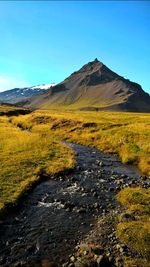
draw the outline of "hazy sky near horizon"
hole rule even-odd
[[[150,2],[146,1],[0,1],[0,91],[17,87],[22,87],[46,83],[57,83],[63,80],[73,72],[81,68],[84,64],[97,58],[114,71],[122,76],[136,82],[140,83],[143,89],[150,93]]]

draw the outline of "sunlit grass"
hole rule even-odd
[[[41,174],[48,175],[61,171],[67,168],[71,168],[73,166],[74,158],[73,153],[71,149],[55,141],[53,137],[49,133],[42,135],[42,133],[32,133],[28,131],[23,131],[9,123],[7,117],[0,117],[0,181],[0,210],[6,206],[10,203],[15,203],[19,196],[32,185],[32,183],[36,181],[40,178]]]
[[[95,147],[101,150],[112,153],[117,153],[120,157],[123,163],[132,163],[138,165],[139,169],[144,173],[142,174],[150,175],[150,114],[132,113],[106,112],[85,112],[73,111],[59,112],[54,110],[50,111],[36,111],[31,114],[24,116],[15,117],[13,120],[13,124],[20,126],[24,129],[28,128],[35,132],[38,131],[44,131],[44,128],[49,131],[53,134],[61,139],[66,139],[75,142]],[[85,123],[95,123],[95,127],[84,127]]]
[[[126,188],[120,191],[117,196],[117,200],[124,206],[126,207],[126,214],[128,214],[127,218],[131,219],[127,221],[123,219],[119,220],[121,221],[117,226],[117,232],[118,236],[131,250],[136,252],[138,253],[145,258],[149,260],[150,260],[150,189],[145,189],[139,187],[135,188]],[[120,217],[123,218],[125,217]]]
[[[25,129],[29,128],[32,133],[38,133],[44,136],[44,134],[48,132],[58,140],[65,140],[98,148],[99,149],[111,153],[117,153],[120,157],[123,163],[131,163],[137,165],[143,174],[150,175],[150,114],[132,113],[106,112],[90,112],[68,111],[59,112],[54,110],[50,111],[36,111],[29,115],[16,117],[12,119],[12,123]],[[139,188],[128,188],[121,191],[118,196],[118,201],[126,207],[126,211],[129,215],[130,221],[120,221],[117,228],[118,237],[132,250],[138,253],[145,259],[127,259],[125,262],[125,266],[144,267],[149,266],[147,260],[150,256],[150,227],[150,191],[147,189],[143,189]]]
[[[38,174],[39,168],[44,169],[45,172],[50,173],[54,171],[58,171],[65,166],[71,166],[72,161],[68,160],[66,151],[60,142],[63,140],[91,146],[110,153],[117,153],[120,157],[123,163],[131,163],[137,165],[143,174],[150,175],[150,114],[132,113],[106,112],[89,112],[69,111],[41,110],[43,111],[36,111],[30,114],[23,116],[13,117],[9,119],[10,124],[7,127],[12,127],[16,137],[12,146],[11,141],[12,135],[7,128],[8,142],[5,142],[5,134],[0,133],[3,141],[0,145],[4,150],[7,155],[6,160],[9,166],[8,178],[13,176],[12,173],[16,171],[11,165],[16,161],[16,154],[20,154],[18,163],[22,166],[25,166],[26,172],[29,172],[28,179]],[[139,266],[138,263],[145,267],[147,263],[146,258],[149,260],[150,234],[150,191],[147,189],[143,189],[139,188],[131,188],[123,189],[118,195],[118,201],[125,206],[127,214],[131,215],[129,221],[120,221],[117,228],[118,235],[121,240],[134,251],[146,259],[139,259],[140,260],[128,259],[125,262],[125,266]],[[11,187],[13,191],[12,196],[16,195],[18,191],[17,186]],[[19,183],[26,187],[26,178]],[[22,149],[26,150],[25,158],[22,158]],[[16,126],[24,130],[29,130],[21,132]],[[18,168],[19,177],[21,177],[19,172],[20,168]],[[45,148],[43,152],[41,146]],[[63,158],[59,155],[65,155]],[[4,169],[8,167],[5,164]],[[6,195],[8,191],[6,187]],[[21,168],[22,172],[25,169]],[[18,152],[12,152],[13,150]],[[3,160],[5,158],[3,154]]]

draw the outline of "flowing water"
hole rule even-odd
[[[115,195],[121,184],[132,184],[139,180],[140,175],[137,169],[133,166],[123,165],[116,156],[109,155],[101,152],[95,149],[84,146],[74,144],[70,144],[76,153],[76,166],[70,173],[49,178],[49,180],[44,181],[37,185],[29,195],[24,200],[22,204],[14,214],[10,215],[1,223],[0,230],[0,266],[45,266],[41,263],[46,259],[57,262],[62,266],[63,261],[67,260],[73,251],[75,247],[95,226],[97,219],[117,206]]]

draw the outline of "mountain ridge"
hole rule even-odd
[[[114,72],[96,58],[95,60],[88,63],[83,66],[77,71],[74,72],[68,77],[63,81],[55,85],[43,92],[39,95],[32,96],[31,98],[27,98],[23,101],[20,101],[19,105],[20,105],[34,109],[50,109],[52,108],[57,109],[61,108],[66,109],[91,110],[108,110],[142,112],[150,112],[150,98],[149,94],[145,92],[139,84],[131,81],[121,76]]]
[[[14,104],[19,101],[21,101],[25,99],[29,98],[33,96],[42,94],[46,90],[57,84],[52,83],[54,84],[45,84],[39,85],[28,87],[19,88],[15,88],[1,92],[0,93],[0,103],[4,103],[3,102],[10,104]]]
[[[150,112],[150,98],[149,94],[145,93],[139,84],[136,83],[124,78],[111,70],[101,62],[96,59],[95,60],[86,64],[77,71],[74,72],[68,77],[63,81],[55,86],[49,89],[43,94],[39,96],[34,97],[28,100],[25,104],[27,107],[47,109],[52,108],[58,108],[62,107],[66,109],[94,110],[112,110],[146,112]]]

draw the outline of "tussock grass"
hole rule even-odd
[[[4,116],[7,115],[9,116],[22,114],[26,114],[30,113],[30,110],[29,110],[25,108],[16,107],[8,104],[9,105],[0,104],[0,116]]]
[[[123,162],[136,164],[144,174],[150,175],[150,114],[130,113],[108,112],[85,112],[73,111],[39,110],[27,115],[9,118],[5,117],[0,117],[0,158],[1,162],[0,171],[1,191],[0,206],[1,208],[10,203],[15,202],[22,193],[34,182],[39,179],[39,173],[43,173],[48,174],[60,171],[61,169],[72,167],[73,163],[73,154],[69,148],[64,147],[60,141],[65,140],[94,147],[110,153],[117,153]],[[122,221],[118,224],[117,231],[119,238],[133,250],[140,254],[145,259],[128,259],[125,261],[126,267],[148,267],[147,260],[150,260],[150,189],[145,189],[139,188],[128,188],[124,189],[118,194],[117,198],[120,203],[126,207],[129,220]]]
[[[55,141],[53,137],[48,133],[35,132],[23,131],[9,123],[8,117],[2,117],[0,120],[0,183],[0,210],[6,207],[11,203],[15,203],[20,196],[35,182],[40,178],[41,174],[48,175],[61,171],[67,168],[72,168],[74,161],[74,157],[73,153],[71,149]]]
[[[149,206],[150,202],[150,189],[144,189],[139,187],[137,188],[126,188],[119,192],[117,198],[120,203],[125,206],[129,208],[133,205]]]
[[[124,267],[150,267],[150,262],[146,261],[148,260],[140,259],[134,259],[126,258],[124,262]]]
[[[39,110],[25,116],[20,116],[12,119],[12,123],[16,125],[20,124],[22,128],[30,129],[32,133],[38,133],[44,136],[48,132],[58,140],[65,140],[98,148],[99,149],[111,153],[117,153],[120,157],[123,163],[131,163],[137,165],[143,173],[150,176],[150,114],[130,113],[108,112],[90,112],[68,111],[59,112],[55,111]],[[126,188],[119,193],[117,198],[119,202],[126,207],[127,211],[126,210],[128,220],[121,221],[118,225],[117,229],[117,233],[120,239],[132,250],[140,254],[145,259],[129,259],[125,261],[126,267],[132,266],[135,267],[146,267],[150,258],[150,195],[150,190],[138,188]]]
[[[120,191],[117,196],[117,200],[123,205],[127,208],[127,210],[128,218],[130,214],[131,221],[124,221],[124,220],[119,223],[117,227],[117,233],[119,238],[132,250],[138,253],[142,256],[148,260],[150,260],[150,189],[145,189],[137,187],[138,188],[126,188]]]
[[[150,221],[145,222],[141,221],[134,221],[130,222],[118,223],[117,231],[118,237],[134,251],[140,254],[140,255],[148,260],[150,260]]]
[[[40,111],[36,111],[28,115],[24,116],[15,117],[12,121],[14,124],[25,129],[29,129],[33,131],[41,131],[40,128],[44,133],[44,129],[49,131],[60,139],[71,141],[95,147],[101,150],[111,153],[117,153],[120,157],[123,163],[131,163],[136,164],[143,173],[143,174],[150,175],[150,114],[132,113],[106,112],[89,112],[71,111],[59,112],[54,110],[52,111],[42,110]]]

